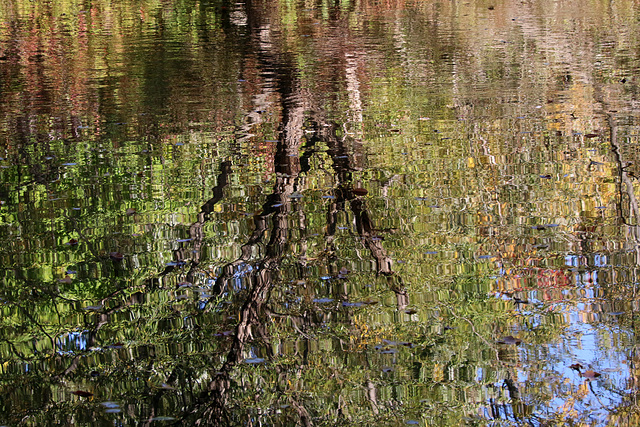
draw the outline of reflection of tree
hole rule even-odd
[[[634,147],[629,156],[629,148],[620,139],[620,121],[624,120],[616,109],[611,106],[607,97],[607,88],[594,77],[594,97],[606,119],[610,147],[615,166],[616,178],[616,196],[615,200],[616,222],[624,231],[624,236],[635,255],[635,263],[632,267],[630,281],[634,284],[633,289],[630,293],[627,287],[617,281],[621,280],[615,274],[610,280],[615,287],[609,291],[609,298],[613,300],[621,298],[627,301],[631,300],[633,304],[637,303],[638,266],[640,265],[640,210],[633,183],[639,179],[634,172],[628,169],[633,168],[637,158]],[[637,400],[640,395],[637,348],[633,347],[629,352],[627,358],[628,362],[629,380],[623,389],[608,383],[605,389],[622,397],[622,402],[615,408],[609,408],[611,425],[635,425],[640,415],[638,408]],[[628,328],[633,335],[637,337],[638,329],[635,310],[625,319],[620,319],[621,323],[629,323]],[[590,382],[590,389],[594,396],[599,399]]]
[[[213,287],[214,296],[224,295],[235,300],[232,306],[238,308],[238,319],[229,348],[225,351],[221,365],[203,394],[184,405],[183,419],[201,423],[222,425],[233,418],[227,407],[238,388],[231,377],[247,357],[249,343],[261,340],[268,359],[272,358],[268,325],[274,318],[285,318],[308,341],[308,331],[319,323],[311,309],[299,314],[282,314],[273,312],[269,303],[270,293],[278,283],[280,265],[291,250],[291,214],[297,213],[301,230],[305,227],[305,212],[299,208],[295,193],[304,189],[301,175],[309,171],[309,163],[315,151],[314,143],[328,146],[336,183],[333,192],[335,199],[328,207],[325,244],[332,247],[338,223],[338,213],[350,211],[359,241],[369,252],[375,263],[375,272],[388,280],[389,287],[396,295],[398,309],[403,310],[408,304],[408,297],[400,279],[392,270],[392,262],[382,243],[380,233],[374,226],[376,218],[369,209],[352,176],[358,161],[347,145],[348,139],[336,136],[336,124],[326,119],[324,100],[303,88],[298,79],[298,70],[290,53],[285,51],[276,24],[275,10],[261,3],[247,2],[246,9],[250,31],[248,37],[257,59],[257,68],[264,81],[263,94],[254,98],[257,108],[250,108],[249,121],[257,123],[256,113],[270,103],[264,99],[277,98],[281,116],[278,140],[274,147],[274,180],[271,194],[266,196],[261,212],[253,217],[254,230],[241,249],[240,257],[222,267]],[[84,347],[75,349],[73,356],[55,355],[56,367],[40,371],[51,381],[41,386],[66,388],[75,381],[86,381],[87,353],[91,351],[116,352],[124,346],[104,339],[115,336],[108,329],[117,329],[118,314],[122,311],[133,313],[141,303],[157,304],[150,299],[161,283],[153,278],[144,282],[139,293],[129,296],[126,281],[114,280],[108,284],[113,287],[97,306],[84,310],[80,301],[68,301],[84,320],[78,322],[85,340]],[[205,228],[230,181],[232,162],[223,162],[211,198],[201,207],[196,220],[189,227],[189,242],[182,243],[174,253],[174,260],[161,275],[167,277],[181,266],[188,282],[197,282],[205,246]],[[330,78],[334,73],[346,77],[355,119],[360,120],[358,77],[353,59],[343,61],[351,52],[352,46],[342,44],[335,46],[342,54],[330,60],[331,66],[323,71],[336,87],[330,89],[333,93],[342,90],[340,80]],[[110,274],[123,276],[125,268],[105,258],[100,236],[90,235],[83,219],[63,216],[79,236],[87,259],[81,260],[81,266],[97,263]],[[148,376],[159,362],[155,355],[156,337],[141,334],[134,339],[149,342],[149,359],[130,362],[134,369]],[[339,6],[330,8],[336,24],[326,41],[345,43],[348,39],[343,32],[348,26]],[[287,403],[296,410],[297,421],[304,425],[311,424],[311,411],[296,393],[287,393]],[[375,380],[357,380],[378,415],[384,405]],[[167,388],[145,390],[143,398],[151,403],[150,420],[156,413],[156,405],[168,392]],[[186,367],[177,362],[165,377],[170,382],[183,375],[189,383],[195,382],[188,363]],[[149,123],[141,126],[143,135],[149,138],[149,148],[153,149],[160,133],[153,118]],[[58,171],[55,167],[50,171],[32,170],[38,182],[45,183],[56,178]],[[106,114],[118,112],[117,101],[105,95],[105,102],[97,109]],[[311,125],[316,130],[302,155],[305,127]],[[55,339],[35,318],[31,329]],[[22,163],[39,166],[40,162],[24,150]],[[299,372],[304,370],[309,349],[307,345]],[[339,414],[348,411],[341,395]],[[15,357],[27,358],[18,348],[14,348]],[[31,129],[21,129],[17,133],[27,137]],[[50,296],[56,302],[63,298],[59,292]],[[243,274],[241,287],[236,285],[239,271]],[[175,310],[161,320],[171,320]],[[362,151],[361,142],[356,142],[356,151]],[[42,147],[38,147],[44,156],[50,154]],[[274,369],[280,373],[280,367],[274,363]],[[203,339],[212,340],[211,336],[202,335]],[[170,85],[163,80],[161,86]],[[158,302],[159,309],[166,306]]]
[[[202,205],[201,210],[198,214],[198,220],[189,227],[189,235],[190,239],[188,244],[181,245],[179,249],[174,252],[174,262],[163,271],[162,275],[166,275],[175,269],[176,266],[181,266],[187,258],[190,260],[189,269],[185,279],[189,282],[194,282],[194,276],[200,264],[200,260],[202,253],[202,248],[204,233],[203,227],[214,211],[215,205],[222,200],[224,196],[223,191],[228,184],[232,164],[228,161],[223,161],[220,167],[220,173],[218,176],[216,186],[212,189],[213,197],[208,200]]]
[[[201,56],[197,49],[180,45],[183,52],[191,52],[194,58],[184,59],[190,55],[184,55],[174,62],[170,58],[175,52],[162,42],[173,39],[168,34],[176,24],[168,21],[165,11],[172,8],[157,9],[158,33],[153,33],[158,46],[150,50],[151,53],[140,53],[141,62],[133,59],[133,56],[116,54],[120,48],[109,48],[112,61],[121,62],[131,67],[126,70],[137,72],[142,68],[146,82],[139,97],[133,88],[121,91],[142,104],[163,104],[159,111],[169,111],[179,119],[174,121],[185,126],[187,122],[198,122],[203,111],[210,111],[201,106],[212,106],[209,101],[216,99],[221,92],[210,83],[224,80],[215,71],[224,68],[217,61],[226,60],[220,55],[211,52],[224,52],[209,40],[224,32],[224,43],[236,43],[234,47],[227,50],[243,49],[245,63],[240,74],[241,80],[248,80],[242,84],[238,84],[235,65],[224,69],[231,74],[232,89],[228,92],[242,91],[247,112],[236,127],[236,137],[227,153],[215,154],[212,157],[230,158],[229,151],[233,156],[242,153],[242,148],[252,153],[259,151],[256,145],[262,134],[253,139],[252,132],[264,124],[279,123],[277,141],[264,143],[265,150],[273,149],[274,167],[267,170],[276,174],[268,195],[261,196],[265,200],[259,213],[252,217],[252,230],[240,249],[239,257],[223,265],[211,287],[205,290],[209,294],[207,309],[197,312],[190,305],[147,299],[147,305],[155,310],[167,309],[159,316],[162,321],[171,322],[195,317],[205,325],[199,324],[197,332],[185,339],[182,336],[174,340],[206,342],[209,346],[195,354],[184,355],[179,351],[171,353],[171,358],[178,360],[164,376],[167,382],[180,385],[207,382],[207,389],[195,402],[190,398],[198,393],[179,394],[184,401],[174,407],[186,408],[182,415],[186,419],[206,423],[233,421],[232,418],[238,413],[230,405],[237,404],[234,393],[237,393],[241,385],[234,383],[244,366],[243,361],[250,354],[250,345],[256,341],[257,348],[264,349],[261,355],[269,360],[276,357],[269,344],[276,340],[269,327],[279,321],[280,331],[291,332],[291,326],[305,339],[321,328],[317,328],[323,313],[316,313],[305,306],[301,313],[278,313],[272,307],[272,293],[280,291],[282,265],[288,262],[291,255],[304,255],[310,240],[305,237],[291,237],[303,235],[311,220],[326,226],[321,242],[333,254],[343,249],[340,247],[339,221],[347,216],[353,225],[353,239],[349,240],[364,248],[367,254],[363,257],[373,260],[373,270],[383,280],[387,281],[388,289],[394,292],[398,312],[408,307],[408,293],[400,277],[392,267],[392,257],[383,244],[384,231],[376,229],[375,224],[381,223],[380,210],[373,209],[365,196],[357,172],[365,167],[361,158],[366,150],[377,150],[377,147],[365,147],[362,138],[363,121],[370,120],[369,125],[375,120],[367,119],[364,106],[370,101],[361,91],[367,90],[366,80],[361,79],[369,70],[363,70],[362,63],[387,64],[380,58],[388,53],[365,47],[367,36],[381,37],[387,42],[391,39],[401,47],[401,54],[406,62],[400,72],[388,71],[390,75],[409,73],[415,75],[416,82],[423,85],[436,79],[449,79],[450,66],[458,67],[455,74],[461,85],[467,70],[464,58],[471,57],[458,47],[458,38],[464,38],[464,34],[445,39],[436,36],[449,18],[428,15],[428,26],[416,25],[421,31],[433,31],[433,34],[408,31],[400,19],[394,19],[391,37],[385,27],[388,22],[376,16],[370,24],[354,23],[354,15],[351,12],[367,11],[373,14],[377,7],[397,11],[396,5],[389,3],[375,7],[374,2],[350,3],[347,10],[339,2],[316,2],[317,10],[299,18],[296,24],[291,24],[295,19],[278,15],[284,6],[281,2],[247,1],[242,11],[247,16],[248,31],[245,38],[245,24],[231,28],[229,10],[235,6],[227,1],[219,2],[214,6],[221,11],[221,28],[209,31],[207,26],[209,17],[217,23],[218,16],[210,17],[205,12],[208,2],[198,3],[203,12],[196,16],[202,22],[193,35],[199,37],[194,44],[205,52]],[[186,231],[190,240],[183,243],[173,252],[174,260],[164,272],[164,281],[150,280],[139,288],[151,299],[160,291],[171,294],[175,290],[160,287],[168,284],[178,275],[195,286],[203,280],[197,275],[204,269],[206,250],[209,245],[206,230],[210,220],[213,222],[218,204],[222,201],[239,162],[222,162],[212,196],[200,209],[196,218],[189,221],[190,225],[185,229],[168,225],[163,230],[169,229],[174,235]],[[40,155],[49,157],[53,150],[47,146],[45,132],[32,134],[28,125],[37,112],[26,114],[24,118],[19,118],[16,132],[24,137],[15,161],[29,166],[28,170],[33,182],[44,185],[57,178],[62,168],[54,164],[41,162]],[[434,318],[435,323],[450,321],[459,328],[458,338],[465,344],[474,339],[484,349],[497,347],[482,336],[492,329],[481,322],[492,323],[491,306],[480,299],[485,311],[470,316],[463,315],[465,309],[473,304],[466,296],[450,306],[451,315],[440,313]],[[116,329],[122,325],[114,320],[118,320],[118,310],[124,310],[133,318],[139,307],[127,307],[126,304],[115,300],[122,297],[124,300],[126,297],[122,289],[102,300],[105,308],[91,314],[82,327],[86,329],[87,347],[101,344],[100,336],[114,336],[108,333],[110,327]],[[328,172],[334,182],[329,190],[332,198],[321,215],[324,219],[317,220],[310,207],[297,199],[304,190],[316,190],[306,173],[313,172],[311,163],[327,153],[328,162],[318,167]],[[453,349],[464,348],[462,344],[457,348],[440,335],[438,343],[426,342],[432,338],[427,326],[415,334],[424,340],[425,357],[416,356],[416,373],[408,383],[423,381],[426,369],[440,359],[454,372],[457,362],[430,349],[447,347],[442,353],[460,353],[458,356],[461,360],[465,355]],[[513,227],[507,227],[506,220],[517,214],[507,213],[501,219],[500,227],[493,227],[488,208],[485,225],[491,230],[481,237],[491,241],[488,245],[496,243],[496,234],[505,231],[504,243],[496,252],[515,256],[531,253],[531,241],[536,237],[512,235]],[[170,149],[159,143],[166,132],[159,130],[159,126],[164,125],[164,119],[139,118],[139,134],[145,140],[144,144],[150,150],[163,153],[144,163],[115,161],[107,165],[108,170],[122,168],[122,165],[133,165],[136,173],[141,166],[151,166]],[[118,74],[114,72],[109,78],[99,79],[106,87],[100,93],[102,103],[94,109],[101,114],[96,138],[100,140],[105,119],[108,122],[125,116],[129,119],[135,117],[135,112],[119,112],[119,105],[123,101],[107,91],[126,84],[122,79],[122,85],[115,84]],[[499,403],[502,399],[518,400],[519,395],[526,395],[526,390],[518,390],[516,381],[510,378],[517,378],[517,368],[508,368],[508,378],[505,380],[496,402],[491,402],[492,417],[507,418],[507,412],[516,412],[515,405]],[[464,182],[463,171],[445,184],[439,182],[435,173],[427,178],[419,180],[419,184],[449,190],[457,185],[455,191],[447,191],[461,201],[465,197],[469,204],[490,204],[489,198],[479,203],[475,196],[462,193],[473,193],[474,185]],[[388,393],[380,391],[382,380],[358,377],[357,369],[349,373],[360,388],[362,396],[371,402],[375,416],[384,413]],[[229,309],[220,309],[225,315],[231,313],[238,323],[230,334],[232,342],[219,344],[211,336],[211,329],[226,322],[208,316],[219,308],[214,308],[216,301],[225,300]],[[89,238],[96,243],[97,248],[103,247],[110,240],[124,239],[116,233],[106,236],[88,235],[89,238],[81,238],[85,256],[81,266],[89,270],[92,264],[102,262],[100,249],[90,249]],[[298,25],[307,32],[305,20],[311,16],[320,19],[326,9],[328,21],[322,22],[309,40],[316,44],[303,51],[292,44],[299,41],[294,29]],[[288,404],[294,408],[297,421],[306,425],[315,411],[311,408],[311,400],[287,391]],[[66,357],[60,356],[65,362],[55,370],[57,377],[68,380],[81,377],[84,355],[71,357],[71,367]],[[180,328],[166,328],[131,340],[131,349],[126,349],[135,352],[139,346],[160,347],[166,330],[174,331]],[[191,82],[202,83],[203,93],[194,96],[193,89],[170,93],[164,89],[174,87],[183,70]],[[309,69],[296,65],[318,55],[320,65],[313,77],[303,82],[300,76]],[[144,370],[145,375],[162,365],[160,358],[150,358],[149,362],[137,360],[131,364]],[[163,395],[171,394],[168,388],[147,393],[145,388],[135,389],[149,399],[154,407]],[[501,196],[503,202],[513,202],[512,206],[523,200],[513,199],[527,192],[528,187],[513,186],[514,192]],[[265,371],[276,371],[272,376],[287,379],[295,375],[275,361]],[[338,125],[333,119],[344,106],[337,107],[332,102],[339,103],[346,99],[348,103],[346,115],[348,124]],[[379,355],[372,350],[360,358],[348,359],[346,356],[343,365],[349,369],[358,365],[354,359],[358,361]],[[113,267],[110,261],[98,265],[108,273],[123,276],[123,268]],[[307,345],[301,365],[292,369],[297,376],[311,371],[305,367],[309,350]],[[444,305],[441,303],[444,298],[438,295],[424,312],[438,312]],[[514,153],[495,151],[497,161],[512,164]],[[314,267],[326,262],[321,268],[333,269],[339,258],[336,256],[326,261],[324,258],[314,264]],[[461,102],[462,108],[472,108],[478,94],[470,89],[468,103]],[[510,73],[509,80],[501,78],[500,81],[508,84],[520,82],[522,73]],[[88,180],[90,177],[102,183],[106,182],[100,177],[91,175],[94,163],[91,163],[82,178]],[[304,276],[302,259],[296,269],[294,267],[285,273],[297,274],[296,279]],[[343,310],[347,325],[357,317],[343,306],[335,310]],[[438,89],[437,99],[444,99],[443,105],[448,102],[448,91],[441,86]],[[232,116],[227,110],[210,113],[229,121]],[[34,73],[42,73],[42,64],[34,62],[29,67]],[[495,182],[500,183],[503,174],[511,173],[508,168],[496,172]],[[478,236],[473,231],[461,238],[474,243]],[[125,140],[124,132],[111,140],[116,146]],[[629,195],[620,181],[619,191],[621,201]],[[501,72],[507,72],[511,66],[507,61],[499,62]],[[349,404],[339,400],[339,409],[336,412],[342,414]],[[543,30],[527,27],[527,37],[536,38],[530,34]],[[33,80],[30,87],[34,92],[40,89],[39,82]],[[300,13],[302,4],[291,6],[290,12]],[[200,376],[203,372],[217,371],[213,378]],[[398,89],[402,84],[392,83],[382,89]],[[425,38],[433,39],[434,43],[423,50]],[[167,244],[170,239],[153,238],[158,244]],[[392,154],[384,153],[385,161],[394,162]],[[432,187],[424,190],[427,195],[438,193]],[[42,327],[34,322],[32,329],[42,333]],[[464,386],[475,383],[473,378],[464,379]],[[33,155],[30,144],[38,145],[39,149],[35,150],[38,155]],[[513,140],[519,148],[527,148],[520,140]],[[480,61],[486,56],[481,52],[473,57]],[[485,102],[495,109],[493,96]],[[126,189],[127,180],[114,181],[113,186],[123,183]],[[506,110],[516,103],[500,103]],[[503,127],[500,123],[495,134],[502,134]],[[343,129],[355,135],[340,136]],[[112,213],[118,210],[113,203],[108,209]],[[111,287],[120,287],[121,283],[108,282]],[[491,184],[491,191],[498,189],[500,184]],[[485,74],[474,70],[470,74],[479,76]],[[506,150],[513,150],[513,144],[505,144]],[[428,7],[440,15],[442,9]],[[187,102],[194,97],[196,108]],[[14,354],[24,356],[20,349],[15,349]],[[153,250],[144,249],[145,252],[153,252],[155,258],[157,246]],[[340,278],[340,283],[348,283],[350,279]],[[395,50],[390,61],[396,64]],[[483,294],[483,286],[478,286],[478,294]],[[53,299],[59,301],[60,295],[53,293]],[[479,38],[475,42],[484,45],[485,41]],[[432,221],[422,219],[420,226]],[[540,273],[557,270],[538,269]],[[402,197],[412,196],[409,189]],[[372,340],[363,340],[365,348]],[[155,218],[151,221],[161,223],[164,220]],[[98,231],[108,230],[107,226],[101,226]],[[65,221],[64,222],[81,222],[85,219]],[[421,263],[423,260],[418,255],[414,259]],[[483,107],[475,110],[487,114]],[[619,211],[629,208],[620,204]],[[486,144],[488,154],[492,141]],[[363,36],[357,32],[373,32]],[[358,25],[358,30],[351,32],[354,25]],[[78,234],[82,234],[79,226],[75,227]],[[25,287],[32,287],[32,283],[25,282]],[[240,23],[243,17],[234,15]],[[447,336],[455,333],[451,327]],[[159,61],[163,67],[154,68]],[[518,55],[520,47],[513,47]],[[151,228],[157,224],[143,224]],[[240,33],[240,42],[234,41]],[[295,253],[294,245],[301,249]],[[122,285],[132,287],[131,282]],[[24,181],[18,176],[15,181]],[[490,358],[484,355],[483,362]],[[40,294],[38,298],[49,298]],[[517,92],[527,95],[528,91]],[[87,105],[87,112],[93,107]],[[432,170],[442,169],[440,165]],[[536,22],[531,16],[530,23]],[[453,63],[446,58],[457,60]],[[409,177],[412,173],[404,170]],[[179,173],[185,169],[178,167]],[[21,314],[21,319],[29,317]],[[431,174],[431,171],[424,171],[425,174]],[[477,284],[469,285],[468,290]],[[198,366],[201,357],[204,361]],[[619,166],[624,163],[618,159]],[[395,379],[387,381],[394,384]],[[296,229],[295,220],[300,228]],[[475,136],[469,135],[469,141]],[[390,110],[396,111],[395,105]],[[187,164],[191,166],[196,160]]]
[[[330,204],[327,215],[327,243],[331,243],[335,234],[337,226],[338,212],[344,211],[347,204],[353,215],[356,230],[363,244],[369,251],[376,264],[376,273],[387,277],[390,288],[397,296],[398,311],[405,309],[409,303],[407,294],[399,277],[396,277],[392,269],[392,261],[382,245],[382,237],[380,231],[376,230],[361,193],[357,194],[360,188],[354,188],[352,180],[352,172],[354,168],[351,164],[351,157],[344,143],[346,138],[341,139],[336,136],[335,132],[328,133],[323,140],[328,145],[328,152],[331,157],[337,184],[335,191],[335,201]],[[322,124],[316,128],[323,128]]]
[[[213,295],[238,293],[236,298],[241,298],[238,321],[230,348],[221,367],[209,384],[207,393],[182,417],[211,425],[229,424],[231,416],[228,412],[229,394],[233,392],[231,374],[245,359],[246,345],[257,339],[261,340],[270,359],[273,355],[268,344],[270,336],[266,330],[269,296],[277,281],[277,271],[288,250],[290,217],[296,199],[292,197],[299,188],[299,175],[305,170],[314,148],[312,144],[308,144],[304,155],[300,155],[305,115],[311,108],[306,101],[310,95],[300,88],[295,75],[296,71],[285,54],[278,52],[281,44],[272,42],[273,33],[266,35],[271,30],[262,8],[247,2],[246,9],[251,31],[255,36],[260,67],[274,75],[272,83],[276,88],[280,98],[282,119],[279,136],[275,150],[275,180],[272,193],[267,196],[261,211],[253,217],[254,231],[242,247],[240,257],[222,268],[213,288]],[[337,228],[337,213],[348,205],[353,215],[358,236],[375,261],[377,274],[388,277],[390,288],[395,292],[400,310],[408,305],[408,295],[391,268],[391,259],[387,254],[375,229],[374,223],[363,199],[354,189],[351,176],[350,156],[344,143],[334,132],[320,134],[319,130],[333,125],[322,122],[315,124],[316,135],[315,142],[323,141],[328,146],[337,183],[335,201],[329,205],[325,240],[330,246]],[[202,225],[221,197],[220,191],[226,180],[222,173],[216,188],[220,190],[203,208],[198,221],[190,227],[195,256],[192,260],[190,273],[199,262],[202,237],[201,233]],[[295,410],[302,425],[312,425],[311,417],[303,402],[289,395],[289,402]],[[366,382],[367,394],[377,414],[377,407],[375,386],[370,380]],[[255,248],[262,244],[267,231],[270,237],[260,258],[254,259]],[[234,286],[238,272],[243,272],[243,282],[247,289],[242,290]],[[298,316],[292,323],[301,322],[308,323],[306,315]],[[321,107],[315,104],[312,111],[317,112]],[[300,221],[304,224],[304,212]],[[178,259],[186,255],[179,253]]]
[[[293,95],[297,88],[291,65],[283,55],[277,52],[277,45],[258,43],[260,65],[275,75],[274,83],[280,96],[282,108],[282,122],[275,155],[275,180],[272,193],[267,197],[261,212],[254,217],[254,232],[242,249],[241,257],[224,267],[214,286],[213,294],[233,292],[230,282],[235,271],[249,264],[255,246],[261,243],[266,232],[270,230],[270,238],[266,245],[263,256],[253,263],[245,280],[248,289],[240,294],[243,299],[239,313],[239,319],[231,345],[223,364],[209,384],[207,393],[194,408],[184,415],[195,419],[197,424],[216,425],[229,425],[231,416],[227,412],[228,397],[231,387],[231,374],[238,364],[243,362],[246,344],[259,337],[267,344],[269,340],[266,330],[265,309],[272,288],[276,282],[275,274],[285,253],[289,235],[289,215],[292,210],[292,195],[295,190],[300,169],[299,154],[300,138],[303,113],[300,103]],[[251,32],[259,39],[261,33],[270,31],[269,25],[263,21],[263,9],[247,1],[246,8]],[[303,425],[310,425],[309,415],[301,404],[294,403]],[[214,196],[203,208],[203,212],[210,213],[221,197]],[[206,215],[201,214],[201,220],[190,228],[200,230]],[[201,237],[196,239],[195,251],[199,254]],[[198,254],[192,264],[197,265]],[[267,224],[271,217],[271,229]]]

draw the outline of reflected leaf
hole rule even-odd
[[[579,372],[583,369],[583,366],[581,364],[577,363],[570,365],[569,368],[575,370]]]
[[[587,379],[593,379],[597,378],[601,376],[601,374],[592,370],[587,370],[579,375]]]
[[[406,314],[411,315],[416,314],[418,311],[417,310],[412,308],[409,308],[404,310]]]
[[[107,401],[105,402],[101,402],[100,405],[104,406],[104,407],[112,409],[113,408],[119,408],[119,404],[115,402]]]
[[[85,391],[79,390],[75,390],[70,393],[81,397],[89,397],[93,396],[93,393]]]
[[[356,302],[344,302],[341,304],[345,307],[361,307],[363,304],[364,303]]]
[[[523,341],[519,339],[512,336],[506,336],[496,342],[499,344],[510,345],[518,345]]]
[[[127,208],[125,212],[126,214],[126,215],[130,216],[136,214],[136,209],[132,208]]]
[[[119,262],[123,260],[124,259],[124,255],[122,253],[118,252],[110,252],[109,257],[110,255],[110,259],[116,262]]]
[[[184,260],[180,260],[178,261],[171,261],[167,263],[166,264],[167,267],[181,267],[187,264],[186,263]]]
[[[105,348],[115,349],[119,349],[124,347],[124,343],[119,342],[111,345],[106,346]]]

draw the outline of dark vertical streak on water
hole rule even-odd
[[[201,408],[193,408],[184,417],[192,413],[198,413],[196,422],[211,425],[221,425],[230,423],[230,416],[227,407],[228,395],[231,381],[230,376],[237,364],[242,362],[242,354],[247,343],[253,338],[254,330],[265,343],[268,355],[272,357],[268,337],[264,328],[265,318],[265,307],[275,280],[274,276],[285,253],[285,249],[288,239],[288,215],[291,211],[291,198],[300,169],[298,150],[300,141],[295,138],[296,125],[300,120],[299,99],[296,95],[297,86],[293,68],[286,54],[280,52],[278,44],[274,41],[268,50],[260,46],[257,51],[261,69],[273,75],[282,107],[282,121],[275,154],[276,176],[272,193],[268,196],[261,213],[254,218],[255,231],[243,249],[243,255],[237,260],[225,266],[214,287],[214,295],[231,290],[226,280],[233,272],[235,267],[249,261],[251,247],[260,242],[267,228],[267,218],[272,218],[269,240],[263,257],[254,264],[249,278],[246,282],[249,286],[248,291],[239,294],[243,299],[239,313],[239,321],[225,362],[209,385],[209,392],[200,401]],[[249,0],[245,5],[251,34],[265,30],[266,21],[262,15],[263,8]],[[299,415],[301,425],[311,425],[309,415],[304,407],[292,397],[292,403]]]
[[[186,278],[186,282],[193,282],[200,263],[200,259],[202,255],[202,243],[204,236],[203,228],[206,222],[210,220],[210,216],[214,211],[215,205],[223,199],[224,195],[224,189],[229,183],[229,176],[232,171],[232,166],[230,161],[223,161],[221,164],[216,186],[212,189],[213,197],[205,202],[202,206],[201,210],[198,214],[198,220],[189,227],[189,235],[191,240],[186,244],[181,244],[180,249],[174,251],[174,263],[166,267],[160,276],[164,276],[174,270],[176,266],[182,265],[183,261],[190,258],[190,266]]]
[[[617,131],[615,123],[615,119],[611,113],[607,113],[607,118],[609,126],[609,134],[611,149],[615,162],[618,174],[616,182],[617,192],[618,195],[616,205],[616,216],[620,225],[628,223],[625,218],[623,206],[624,194],[623,189],[624,175],[626,174],[622,160],[621,155],[617,141]]]

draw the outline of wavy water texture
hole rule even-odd
[[[637,294],[640,245],[638,186],[640,9],[636,1],[582,1],[256,0],[34,1],[0,0],[0,424],[15,425],[442,425],[640,425],[635,316],[640,305]]]

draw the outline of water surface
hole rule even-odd
[[[503,1],[488,2],[358,1],[145,1],[35,2],[4,0],[0,10],[0,422],[9,425],[361,425],[633,425],[637,423],[636,313],[640,243],[638,188],[640,10],[635,2]]]

